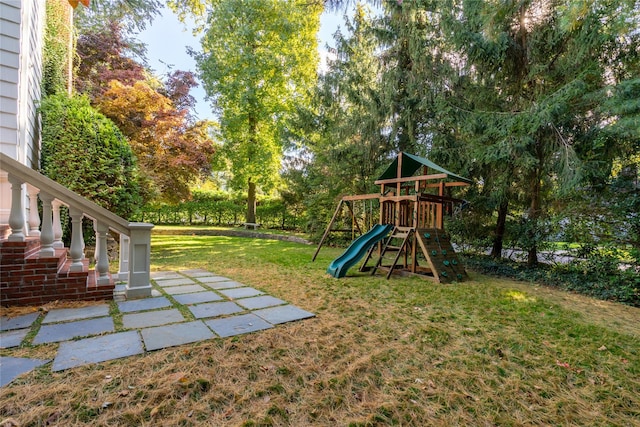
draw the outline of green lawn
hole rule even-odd
[[[9,414],[23,425],[41,425],[55,412],[58,425],[121,425],[364,426],[403,425],[407,426],[640,425],[640,309],[596,300],[543,287],[471,274],[472,281],[444,286],[419,278],[373,277],[350,270],[348,278],[334,279],[325,274],[325,268],[342,251],[324,247],[314,264],[310,260],[316,247],[280,241],[229,237],[154,235],[152,243],[152,270],[207,269],[245,283],[315,313],[317,317],[257,333],[154,352],[148,355],[79,368],[54,374],[40,370],[1,390],[0,420]],[[37,347],[23,349],[24,353],[36,357],[48,351]]]

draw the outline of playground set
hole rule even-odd
[[[328,273],[337,278],[344,277],[348,269],[356,264],[365,256],[359,271],[370,271],[373,276],[377,270],[386,271],[387,280],[393,272],[397,274],[416,275],[442,283],[465,280],[468,276],[453,248],[444,227],[444,215],[453,212],[455,206],[464,201],[444,195],[446,188],[470,185],[471,181],[448,171],[427,159],[407,153],[401,152],[375,183],[380,186],[380,193],[345,196],[339,202],[313,257],[314,261],[330,233],[343,230],[333,229],[334,224],[346,205],[352,218],[352,234],[360,233],[342,255],[334,260],[327,269]],[[355,218],[353,206],[354,202],[379,200],[379,222],[364,234]],[[377,262],[369,264],[377,254]]]

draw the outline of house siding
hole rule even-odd
[[[28,166],[35,168],[39,168],[40,134],[39,115],[37,109],[41,96],[43,41],[45,14],[45,0],[0,0],[0,151]],[[0,224],[6,223],[9,215],[11,192],[6,173],[0,172]],[[25,207],[27,205],[25,193]]]
[[[4,153],[18,159],[18,119],[17,115],[18,95],[19,59],[20,45],[20,20],[21,14],[20,1],[0,1],[0,119],[0,150]]]
[[[0,0],[0,151],[31,167],[38,167],[40,143],[40,126],[37,109],[40,98],[42,73],[42,54],[45,8],[44,0]]]

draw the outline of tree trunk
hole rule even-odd
[[[529,235],[530,246],[528,250],[528,255],[527,262],[528,266],[533,267],[538,266],[537,245],[537,239],[538,223],[540,211],[540,193],[541,189],[540,182],[540,178],[537,170],[534,174],[534,179],[532,183],[531,196],[531,201],[529,211],[529,218],[530,226],[528,231]]]
[[[247,223],[256,223],[256,187],[255,182],[253,182],[249,178],[248,185],[247,211],[246,220]]]
[[[502,255],[504,234],[505,233],[506,221],[508,210],[508,200],[505,199],[498,207],[498,216],[495,230],[494,235],[493,244],[491,253],[491,257],[498,259],[500,259]]]

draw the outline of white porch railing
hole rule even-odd
[[[96,239],[95,268],[98,274],[98,284],[109,283],[108,273],[109,265],[107,246],[107,232],[111,229],[120,234],[120,244],[118,280],[128,282],[125,289],[127,298],[141,298],[151,295],[150,274],[150,240],[153,224],[128,221],[75,193],[49,178],[5,155],[0,152],[0,170],[5,172],[11,187],[11,204],[8,221],[11,231],[8,241],[25,241],[27,236],[40,238],[42,256],[52,256],[56,247],[62,247],[62,230],[59,210],[62,204],[68,207],[72,225],[70,250],[69,254],[72,260],[71,271],[82,271],[84,264],[84,242],[82,230],[82,218],[86,217],[93,220]],[[23,187],[25,183],[29,200],[29,218],[25,218]],[[42,205],[43,217],[41,222],[38,213],[36,196],[40,198]]]

